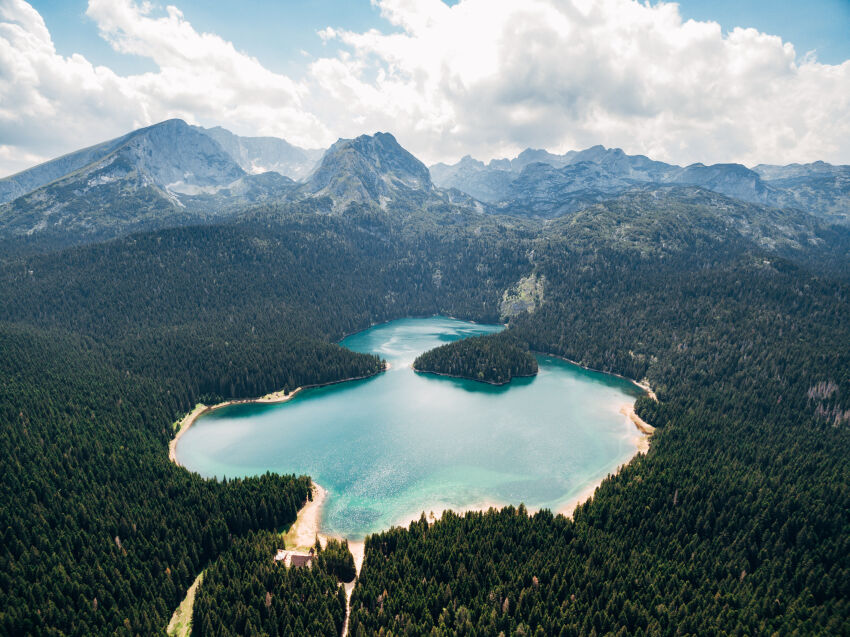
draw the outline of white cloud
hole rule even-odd
[[[512,154],[530,145],[562,151],[600,143],[674,162],[787,162],[820,159],[850,163],[850,61],[838,66],[821,65],[811,58],[797,59],[792,45],[752,29],[735,29],[726,36],[714,22],[682,21],[676,4],[645,5],[629,0],[570,1],[566,0],[465,0],[450,8],[438,0],[376,0],[384,17],[403,32],[395,33],[335,31],[333,35],[352,50],[349,60],[316,61],[312,73],[323,86],[345,86],[359,116],[368,129],[390,121],[408,145],[427,158],[458,157],[468,152],[483,158]]]
[[[151,58],[159,71],[122,77],[104,66],[94,66],[81,55],[59,56],[41,16],[24,0],[0,0],[0,174],[7,174],[41,160],[125,133],[132,129],[176,116],[201,124],[226,124],[236,132],[284,136],[296,143],[333,140],[327,129],[302,104],[302,88],[285,76],[268,71],[259,62],[216,35],[197,33],[176,8],[170,6],[163,17],[152,17],[150,4],[138,5],[130,0],[90,0],[87,14],[96,21],[100,31],[116,50]]]
[[[676,4],[647,5],[628,0],[463,0],[451,8],[439,0],[373,0],[390,28],[357,32],[328,27],[316,36],[342,45],[342,53],[314,60],[300,82],[273,72],[216,34],[198,33],[175,6],[160,10],[129,0],[90,0],[88,11],[104,38],[118,51],[151,59],[157,71],[123,77],[78,55],[59,56],[41,16],[23,0],[0,0],[0,174],[173,116],[208,125],[221,124],[241,134],[279,135],[304,146],[326,145],[338,137],[388,129],[424,161],[451,160],[467,153],[483,158],[514,154],[528,145],[562,151],[600,143],[678,163],[731,161],[784,163],[819,159],[850,164],[850,60],[841,65],[821,65],[812,56],[797,57],[792,45],[752,29],[736,29],[725,35],[716,23],[681,20]]]

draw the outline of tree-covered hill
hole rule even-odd
[[[412,365],[416,371],[459,377],[498,385],[507,384],[513,377],[534,376],[538,368],[536,359],[527,349],[520,346],[512,339],[499,335],[487,335],[464,339],[435,348],[418,356]]]

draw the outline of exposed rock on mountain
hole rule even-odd
[[[245,214],[245,205],[280,202],[343,214],[350,206],[372,206],[406,215],[428,210],[553,218],[576,213],[594,205],[636,192],[664,193],[663,186],[696,186],[734,198],[737,202],[812,212],[831,222],[848,220],[850,205],[850,167],[816,163],[803,165],[746,167],[739,164],[675,166],[600,146],[560,155],[530,148],[515,158],[484,163],[467,156],[453,166],[438,164],[430,170],[386,132],[340,140],[325,152],[316,168],[312,167],[319,151],[305,151],[277,138],[241,138],[221,128],[205,129],[177,120],[169,120],[46,163],[0,181],[0,196],[11,199],[0,205],[0,241],[29,236],[33,242],[61,245],[94,241],[137,230],[194,223]],[[305,178],[299,183],[279,171]]]
[[[757,165],[752,169],[772,188],[775,195],[774,203],[785,206],[796,207],[816,212],[838,222],[846,223],[850,222],[850,165],[833,165],[819,161],[814,163],[783,166]]]
[[[296,187],[293,180],[276,172],[257,173],[260,160],[279,166],[289,157],[289,168],[296,172],[308,170],[318,151],[303,151],[282,140],[267,138],[240,138],[222,129],[205,130],[176,119],[160,123],[46,163],[0,181],[0,193],[10,200],[0,207],[0,232],[8,238],[14,236],[47,237],[62,244],[106,238],[133,230],[196,222],[221,214],[241,205],[281,199]],[[253,172],[247,172],[231,154],[235,153]]]
[[[44,233],[74,237],[88,236],[92,238],[113,236],[132,228],[156,227],[195,216],[187,208],[187,202],[198,196],[210,197],[222,189],[233,186],[246,175],[244,170],[211,138],[180,120],[169,120],[61,159],[64,166],[77,166],[87,160],[91,161],[4,205],[0,210],[0,229],[4,234],[29,235]],[[45,168],[37,167],[31,170],[40,179],[61,169],[62,164]],[[17,183],[23,183],[21,176],[15,176]]]
[[[363,135],[353,139],[341,139],[328,149],[316,170],[306,182],[305,190],[314,195],[331,197],[337,205],[345,205],[350,202],[361,203],[372,202],[384,206],[392,199],[401,196],[429,194],[433,189],[430,174],[426,166],[398,144],[392,134],[379,132],[372,136]]]

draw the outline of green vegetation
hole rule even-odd
[[[354,559],[349,549],[347,540],[343,540],[329,539],[323,550],[318,540],[314,549],[316,553],[318,566],[321,571],[334,575],[340,581],[344,583],[348,583],[353,581],[356,575],[356,571]]]
[[[591,503],[579,508],[574,522],[514,509],[392,530],[368,539],[363,570],[353,595],[352,634],[455,632],[534,634],[720,634],[847,634],[850,630],[850,463],[850,298],[847,231],[821,228],[800,213],[769,211],[688,189],[682,192],[641,192],[547,224],[451,212],[348,207],[344,215],[321,215],[305,208],[268,206],[231,225],[164,230],[56,253],[6,259],[0,266],[0,473],[0,634],[161,634],[197,573],[208,570],[194,609],[213,633],[240,620],[273,635],[265,595],[271,591],[279,635],[288,627],[337,632],[343,608],[335,578],[319,568],[267,583],[267,531],[290,523],[307,497],[310,479],[268,475],[245,480],[207,481],[167,462],[173,420],[197,404],[377,372],[382,361],[332,345],[344,334],[393,317],[444,313],[475,320],[497,321],[504,292],[531,275],[545,282],[545,302],[513,318],[507,334],[518,342],[607,371],[650,380],[661,400],[638,399],[637,413],[658,428],[649,452],[603,483]],[[256,582],[299,591],[291,599]]]
[[[531,376],[536,375],[538,370],[537,361],[527,348],[523,348],[507,335],[497,334],[464,339],[435,348],[417,357],[413,364],[415,371],[449,375],[499,385],[507,383],[514,377]]]
[[[192,633],[194,637],[224,636],[307,635],[339,637],[345,617],[345,593],[335,573],[327,568],[336,558],[325,559],[322,551],[312,567],[290,568],[273,559],[281,544],[280,535],[268,532],[260,532],[234,541],[230,548],[208,568],[197,594],[193,614]],[[331,551],[338,553],[340,546]]]

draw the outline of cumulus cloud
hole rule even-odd
[[[382,14],[400,33],[334,31],[328,34],[350,47],[350,57],[314,62],[312,75],[324,86],[343,87],[364,124],[379,128],[382,122],[393,122],[411,147],[430,158],[457,157],[468,152],[483,157],[510,155],[529,145],[563,151],[600,143],[678,163],[736,161],[747,163],[824,160],[850,162],[850,61],[838,66],[821,65],[815,59],[798,59],[792,44],[752,29],[737,28],[725,35],[717,23],[682,20],[676,4],[647,5],[629,0],[463,0],[451,8],[439,0],[376,0]]]
[[[160,10],[129,0],[90,0],[87,12],[115,50],[151,59],[157,71],[123,77],[78,55],[59,56],[41,16],[23,0],[0,0],[0,172],[8,173],[29,164],[172,116],[207,125],[220,124],[241,134],[277,135],[304,146],[327,145],[337,137],[388,129],[425,161],[453,160],[467,153],[483,158],[511,155],[529,146],[561,151],[600,143],[678,163],[731,161],[784,163],[819,159],[850,164],[850,62],[825,66],[812,57],[798,58],[792,44],[752,29],[736,29],[725,35],[717,23],[682,20],[676,4],[643,4],[630,0],[465,0],[450,7],[440,0],[375,0],[387,27],[360,32],[328,27],[316,36],[341,45],[341,53],[309,61],[308,73],[298,81],[267,70],[261,62],[215,34],[198,33],[176,6]]]

